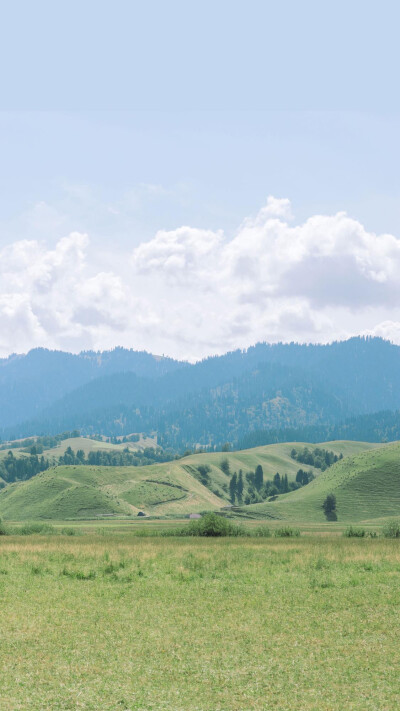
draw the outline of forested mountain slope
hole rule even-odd
[[[149,354],[119,349],[103,354],[81,354],[77,356],[36,350],[26,356],[0,362],[0,408],[3,437],[16,437],[44,433],[53,433],[76,428],[86,433],[125,434],[132,432],[157,432],[160,444],[179,449],[196,445],[213,446],[228,441],[236,444],[251,433],[258,431],[291,431],[317,427],[316,434],[302,439],[325,439],[325,430],[329,438],[348,436],[339,429],[348,419],[382,411],[393,411],[400,408],[400,348],[379,338],[355,338],[328,345],[259,344],[245,351],[237,351],[218,357],[213,357],[192,365],[165,359],[157,359]],[[265,443],[259,440],[245,443],[249,445]],[[43,386],[44,394],[34,395]],[[357,439],[367,439],[358,431]],[[29,383],[30,368],[34,375]]]
[[[316,442],[347,439],[374,442],[388,442],[400,440],[400,410],[394,411],[384,411],[348,418],[341,422],[291,427],[279,429],[255,429],[247,432],[237,443],[238,448],[244,449],[281,442],[301,441]]]
[[[182,369],[186,364],[167,358],[160,358],[147,353],[119,348],[101,353],[88,351],[76,355],[59,351],[52,351],[42,348],[37,348],[24,355],[13,355],[7,358],[0,359],[0,428],[9,427],[26,420],[34,416],[66,394],[97,378],[117,372],[132,372],[141,377],[156,378],[177,368]]]

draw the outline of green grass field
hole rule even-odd
[[[10,537],[0,537],[0,708],[9,711],[118,711],[263,711],[270,708],[285,711],[393,711],[400,706],[400,691],[398,681],[400,618],[400,544],[398,540],[359,540],[320,536],[295,539],[142,539],[111,534],[103,535]]]
[[[182,518],[188,511],[217,509],[226,504],[222,485],[230,479],[221,469],[221,460],[228,458],[231,471],[252,470],[261,462],[266,479],[278,471],[293,479],[299,465],[290,458],[291,444],[268,446],[240,452],[196,455],[168,463],[136,468],[59,466],[21,483],[9,485],[0,491],[0,511],[13,535],[0,536],[0,708],[9,711],[118,711],[261,711],[272,709],[280,711],[392,711],[400,706],[400,692],[397,678],[400,592],[400,541],[380,538],[347,539],[342,534],[348,523],[363,522],[367,530],[381,532],[382,523],[400,515],[400,442],[384,446],[337,442],[324,446],[345,457],[301,489],[266,503],[243,507],[227,514],[242,518],[249,530],[268,525],[272,531],[288,522],[300,527],[302,536],[288,539],[251,537],[216,539],[184,538],[158,535],[190,523]],[[53,535],[16,535],[25,520],[53,520]],[[338,522],[326,522],[321,504],[329,492],[337,496]],[[222,493],[218,497],[195,478],[196,466],[207,462],[213,486]],[[140,509],[160,516],[160,520],[142,520],[133,515]]]

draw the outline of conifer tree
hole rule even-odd
[[[244,487],[242,470],[239,470],[239,474],[237,484],[237,496],[240,503],[242,501],[243,491]]]
[[[337,520],[336,502],[336,498],[334,494],[329,494],[324,501],[322,507],[324,511],[325,515],[327,519],[332,521]]]
[[[254,481],[255,486],[258,491],[260,490],[263,484],[264,479],[263,474],[263,470],[261,465],[257,465],[255,472],[255,476]]]
[[[281,491],[281,478],[279,472],[277,472],[274,477],[273,482],[273,483],[278,490],[279,491]]]
[[[232,504],[235,502],[235,496],[237,492],[237,476],[236,472],[232,475],[229,486],[230,496]]]

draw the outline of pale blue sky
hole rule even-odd
[[[361,301],[346,285],[348,308],[337,312],[337,299],[312,303],[309,293],[269,286],[271,265],[257,278],[262,294],[251,297],[256,305],[250,316],[238,307],[250,298],[248,291],[233,294],[228,276],[219,288],[233,308],[223,315],[233,328],[220,327],[207,336],[207,324],[215,320],[213,301],[192,319],[205,337],[178,341],[195,308],[180,312],[182,302],[203,299],[184,286],[179,270],[171,282],[170,264],[182,263],[187,272],[197,264],[193,278],[208,295],[211,286],[204,276],[208,262],[229,259],[203,247],[221,229],[226,242],[246,233],[238,228],[246,217],[256,215],[270,196],[290,200],[294,226],[300,226],[314,215],[331,215],[344,211],[370,234],[390,233],[400,239],[400,103],[397,90],[399,6],[394,2],[224,2],[162,2],[108,1],[30,2],[14,0],[0,9],[0,248],[1,252],[0,296],[0,354],[41,344],[56,347],[107,347],[121,343],[193,358],[266,338],[325,340],[361,331],[383,333],[400,340],[400,305],[393,290],[375,310],[369,301],[353,315],[353,304]],[[351,261],[373,280],[390,281],[395,273],[397,242],[386,244],[388,252],[366,240],[360,253],[356,224],[352,222],[347,243],[355,243]],[[56,281],[78,271],[89,292],[74,306],[54,302],[48,290],[54,288],[67,299],[73,285]],[[346,240],[330,234],[312,238],[335,244],[332,265],[338,271]],[[170,311],[178,313],[172,335],[153,337]],[[281,255],[269,226],[264,233],[264,249],[287,260],[287,244]],[[132,302],[142,315],[139,321],[123,324],[123,305]],[[301,238],[293,231],[293,253],[306,243],[311,238],[307,227]],[[82,303],[89,298],[98,304],[93,312],[82,319]],[[343,269],[355,290],[358,283],[348,262]],[[169,230],[168,247],[154,235],[160,230]],[[59,243],[73,232],[89,235],[85,238]],[[270,313],[270,322],[254,316],[257,310]],[[166,249],[173,262],[156,261]],[[262,302],[269,288],[276,301]],[[371,249],[379,263],[368,264]],[[183,225],[190,227],[186,234],[175,232]],[[40,301],[45,293],[51,312]],[[201,245],[195,255],[188,243]]]
[[[2,4],[0,22],[1,115],[0,120],[0,218],[2,243],[12,222],[38,202],[65,204],[65,187],[84,186],[103,201],[113,201],[142,184],[158,185],[172,194],[154,209],[153,200],[143,200],[126,226],[134,243],[157,228],[195,222],[198,226],[234,228],[244,216],[257,210],[269,193],[292,199],[299,219],[318,211],[347,210],[376,230],[400,230],[398,161],[400,156],[398,75],[400,6],[395,2],[292,0],[205,1],[65,0],[19,0]],[[97,226],[99,233],[109,231],[102,218]],[[111,227],[122,233],[124,228],[111,222]],[[94,226],[85,215],[85,229]]]
[[[71,229],[90,231],[94,240],[101,240],[112,235],[123,243],[135,245],[161,228],[173,229],[185,223],[205,228],[234,230],[246,215],[256,212],[269,194],[291,198],[296,219],[302,220],[313,214],[346,211],[374,231],[400,233],[400,136],[398,115],[354,112],[244,111],[184,111],[98,112],[3,112],[0,117],[0,241],[4,244],[12,237],[38,237],[42,229],[46,238],[55,240]],[[20,235],[22,217],[39,203],[44,203],[63,214],[59,228],[40,223],[25,227],[29,232]]]
[[[180,0],[138,2],[133,0],[62,0],[56,3],[51,0],[14,0],[1,7],[2,103],[7,108],[104,108],[167,109],[188,108],[202,109],[249,108],[380,109],[398,104],[395,79],[397,70],[399,3],[386,0],[337,0],[333,2],[317,0],[283,0],[271,2],[267,0],[203,0],[199,2]]]

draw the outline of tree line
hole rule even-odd
[[[84,450],[80,449],[75,452],[69,446],[63,455],[58,458],[58,465],[81,465],[104,466],[141,466],[151,464],[157,462],[167,462],[176,458],[171,453],[165,452],[159,448],[148,447],[143,449],[132,452],[129,448],[124,448],[121,452],[113,450],[97,450],[89,452],[86,457]]]
[[[35,453],[28,456],[23,456],[15,457],[11,449],[4,458],[0,460],[0,479],[7,483],[26,480],[47,469],[51,466],[51,464],[48,459],[43,456],[40,457]],[[0,482],[0,489],[1,487],[1,480]]]
[[[55,465],[81,465],[104,466],[142,466],[152,464],[156,462],[166,462],[174,459],[174,455],[163,451],[159,448],[147,448],[133,452],[126,448],[120,452],[112,450],[98,450],[90,452],[86,456],[84,450],[80,449],[75,452],[69,445],[64,454],[56,458],[49,459],[40,454],[40,443],[35,442],[30,448],[28,455],[15,456],[12,450],[9,450],[6,456],[0,460],[0,488],[6,484],[29,479]]]
[[[307,447],[297,450],[296,448],[292,448],[291,453],[291,458],[301,463],[320,469],[323,471],[339,460],[343,458],[343,454],[336,455],[333,451],[327,450],[323,448],[317,447],[311,450]]]
[[[31,453],[34,446],[36,454],[41,454],[44,450],[56,447],[60,442],[66,439],[80,437],[80,433],[77,429],[71,431],[67,431],[54,435],[47,435],[28,438],[21,440],[16,440],[0,444],[0,450],[20,449],[22,452]]]
[[[244,475],[241,469],[237,472],[230,473],[228,460],[223,460],[220,465],[225,474],[230,476],[229,485],[226,489],[229,493],[229,497],[232,504],[246,504],[259,503],[267,499],[273,499],[280,494],[284,494],[306,485],[315,478],[311,471],[307,472],[301,469],[298,470],[295,481],[289,481],[286,473],[281,475],[278,471],[272,479],[264,479],[264,473],[261,465],[257,465],[255,471],[246,472]]]

